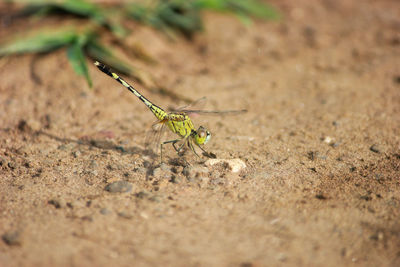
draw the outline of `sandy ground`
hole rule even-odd
[[[233,17],[217,14],[206,14],[206,31],[191,42],[183,40],[171,42],[163,35],[145,27],[137,27],[127,42],[140,42],[160,63],[153,67],[130,57],[132,63],[153,73],[157,79],[175,92],[193,99],[208,96],[207,109],[248,109],[248,113],[237,116],[203,116],[194,118],[195,125],[206,125],[214,135],[206,147],[220,159],[241,159],[247,167],[234,174],[228,164],[206,165],[206,158],[199,159],[189,152],[183,156],[192,166],[186,166],[169,146],[165,151],[167,164],[158,167],[158,156],[146,152],[144,140],[154,118],[142,103],[117,83],[90,65],[90,72],[94,80],[94,89],[90,90],[83,79],[74,74],[62,50],[36,59],[28,55],[0,61],[0,236],[0,266],[167,266],[400,266],[400,6],[398,1],[298,1],[276,1],[284,16],[282,22],[258,22],[248,28]],[[136,84],[148,98],[163,107],[177,107],[184,103],[151,92]],[[108,186],[118,181],[124,181],[122,193],[109,191],[122,189]],[[19,25],[0,28],[2,38]],[[32,68],[41,81],[32,79]]]

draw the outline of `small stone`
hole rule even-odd
[[[340,142],[334,142],[329,145],[334,148],[335,148],[339,146],[340,144]]]
[[[105,208],[101,208],[100,211],[100,212],[102,215],[106,215],[111,214],[111,211],[109,209]]]
[[[132,184],[126,181],[116,181],[109,184],[105,187],[105,190],[112,193],[126,193],[131,191],[132,189]]]
[[[380,153],[380,149],[378,145],[375,144],[371,146],[370,149],[372,152],[376,153]]]
[[[238,159],[210,159],[205,162],[205,165],[210,167],[216,164],[227,164],[232,172],[234,173],[238,172],[243,169],[246,168],[246,164],[242,160],[237,158]]]
[[[7,245],[12,246],[18,246],[22,244],[22,242],[20,232],[16,231],[10,231],[12,232],[8,232],[2,235],[2,239]]]
[[[78,150],[73,152],[72,153],[73,157],[76,158],[80,156],[81,154],[82,153]]]
[[[93,217],[89,215],[85,215],[81,217],[81,220],[86,221],[92,222],[93,221]]]
[[[220,177],[213,179],[210,181],[211,184],[216,185],[224,185],[226,182],[226,180]]]
[[[30,161],[25,161],[24,166],[26,168],[31,168],[32,167],[32,163],[28,162]]]
[[[154,177],[165,178],[169,179],[171,176],[171,171],[169,169],[161,168],[163,167],[158,167],[153,170],[153,175]]]
[[[170,181],[171,182],[177,184],[181,183],[182,179],[178,176],[174,175],[172,175]]]
[[[9,163],[8,161],[8,166],[10,169],[14,169],[18,166],[17,165],[14,161],[10,161]]]
[[[137,193],[136,192],[135,196],[140,199],[143,199],[148,197],[149,195],[150,194],[144,191],[141,191]]]
[[[323,138],[323,142],[328,143],[326,144],[331,145],[335,143],[335,139],[329,136],[327,136]]]
[[[157,195],[154,195],[150,197],[149,198],[150,201],[158,203],[161,202],[161,197]]]
[[[163,163],[160,164],[160,169],[164,170],[165,171],[170,171],[171,169],[167,164]]]
[[[141,212],[139,215],[144,219],[148,219],[149,217],[149,215],[145,212]]]
[[[364,195],[360,196],[360,199],[367,201],[373,200],[372,199],[372,197],[368,195]]]
[[[326,196],[321,193],[319,195],[318,193],[315,197],[318,199],[322,200],[326,200],[328,198]]]
[[[22,132],[27,132],[31,130],[31,128],[25,120],[21,119],[18,124],[17,126],[18,130],[20,130]]]
[[[57,209],[61,208],[62,206],[62,205],[59,200],[55,199],[52,199],[48,201],[48,204],[52,205]]]
[[[287,260],[287,258],[286,254],[282,253],[279,253],[277,257],[278,260],[283,262]]]
[[[133,217],[133,216],[125,212],[119,212],[118,215],[119,216],[126,219],[132,219]]]
[[[67,148],[66,145],[63,144],[59,146],[58,145],[57,149],[60,150],[64,151],[68,149]]]

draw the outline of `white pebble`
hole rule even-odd
[[[229,166],[231,170],[231,172],[235,173],[238,172],[243,169],[246,168],[246,164],[242,160],[237,158],[238,159],[210,159],[205,162],[205,165],[208,166],[212,166],[216,164],[223,163],[227,163]]]

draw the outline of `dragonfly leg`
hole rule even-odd
[[[195,150],[191,141],[192,140],[188,140],[188,145],[190,148],[199,159],[200,157]]]
[[[179,147],[180,148],[176,148],[175,145],[177,143],[173,143],[173,145],[177,153],[179,154],[183,147],[184,147],[185,143],[184,141]]]
[[[208,156],[206,157],[212,158],[211,154],[209,153],[205,150],[199,145],[196,145]]]
[[[160,159],[161,163],[163,162],[162,157],[163,145],[170,143],[172,143],[173,146],[175,150],[177,150],[175,146],[175,144],[181,140],[182,139],[174,139],[176,140],[171,140],[163,142],[160,145]]]

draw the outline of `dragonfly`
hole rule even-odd
[[[172,132],[178,135],[178,138],[171,140],[160,142],[160,162],[163,163],[163,146],[170,143],[179,155],[185,145],[198,157],[200,158],[194,147],[195,146],[199,147],[207,157],[215,157],[215,154],[209,153],[202,147],[210,141],[211,137],[211,133],[206,127],[200,126],[196,129],[189,115],[190,113],[205,114],[237,114],[246,112],[246,110],[209,111],[203,110],[193,110],[183,109],[175,111],[167,112],[163,109],[150,101],[132,86],[117,74],[111,71],[109,67],[97,61],[94,63],[99,70],[111,77],[120,83],[142,101],[150,110],[155,116],[160,124],[166,125]],[[179,147],[176,143],[180,143]]]

